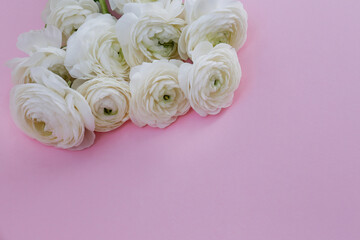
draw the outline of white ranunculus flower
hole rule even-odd
[[[81,150],[90,146],[93,144],[95,137],[94,133],[95,125],[94,119],[89,106],[84,97],[73,89],[69,88],[65,81],[55,74],[42,67],[36,67],[31,69],[31,77],[35,83],[17,85],[12,89],[10,97],[10,107],[13,118],[18,127],[31,137],[47,145],[53,146],[64,149]]]
[[[125,60],[115,33],[115,28],[116,20],[110,14],[95,14],[88,17],[84,24],[68,40],[67,52],[65,60],[65,65],[69,72],[73,78],[90,80],[99,76],[121,79],[128,79],[130,69]]]
[[[130,92],[129,83],[125,81],[119,81],[114,79],[108,78],[95,78],[95,79],[87,81],[75,89],[83,95],[89,104],[93,114],[95,118],[95,131],[100,132],[107,132],[115,129],[119,127],[126,122],[129,118],[130,99],[131,95]],[[76,86],[77,81],[75,81]]]
[[[229,107],[232,103],[235,90],[238,88],[242,74],[236,51],[229,44],[219,44],[215,47],[209,42],[201,42],[195,49],[193,53],[193,58],[194,64],[185,63],[180,67],[179,80],[181,88],[189,100],[192,107],[198,114],[204,117],[208,115],[216,115],[222,110],[220,109]]]
[[[30,55],[29,57],[20,58],[16,58],[10,61],[9,65],[12,70],[12,80],[14,84],[24,84],[33,82],[30,76],[30,69],[34,67],[41,66],[59,75],[66,81],[72,81],[72,79],[65,67],[64,63],[66,52],[61,47],[62,35],[60,30],[53,26],[49,25],[45,29],[37,31],[33,31],[26,33],[20,35],[18,41],[17,45],[19,49]]]
[[[189,57],[192,58],[192,53],[195,48],[201,41],[210,41],[214,46],[220,43],[225,43],[229,44],[238,50],[243,46],[246,40],[248,23],[247,22],[248,16],[241,2],[237,0],[186,0],[185,2],[186,20],[188,24],[183,30],[179,43],[179,53],[182,59],[187,60]]]
[[[88,16],[94,13],[99,13],[100,10],[98,5],[96,4],[94,0],[49,0],[45,9],[42,14],[43,21],[49,25],[53,25],[60,29],[64,36],[65,41],[83,24]]]
[[[185,25],[185,21],[181,17],[184,8],[181,0],[163,0],[158,2],[141,4],[137,3],[130,3],[125,5],[124,10],[124,14],[119,20],[116,26],[116,32],[126,60],[131,67],[139,65],[145,62],[151,62],[155,60],[165,60],[179,58],[178,51],[178,43],[182,29]]]
[[[155,2],[159,0],[109,0],[109,3],[112,10],[115,11],[120,14],[123,14],[123,9],[125,4],[130,3],[144,3]]]
[[[190,105],[184,94],[181,90],[179,85],[178,78],[179,68],[183,62],[176,60],[159,60],[152,63],[143,63],[142,65],[132,68],[130,75],[130,88],[132,96],[130,104],[130,115],[131,119],[137,126],[141,127],[148,125],[155,127],[164,128],[168,126],[176,120],[178,116],[184,115],[189,109]]]

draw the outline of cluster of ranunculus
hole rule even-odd
[[[247,24],[247,14],[239,0],[186,0],[183,4],[183,0],[109,0],[112,9],[122,15],[119,20],[109,13],[104,0],[50,0],[42,14],[46,25],[44,29],[25,33],[19,37],[17,47],[29,56],[15,59],[10,62],[14,87],[11,92],[10,107],[15,123],[29,136],[45,144],[66,149],[81,150],[94,144],[95,132],[106,132],[116,129],[130,119],[138,126],[166,127],[173,123],[179,116],[186,114],[191,107],[202,116],[218,114],[222,109],[230,106],[241,79],[241,69],[237,56],[237,52],[246,40]]]

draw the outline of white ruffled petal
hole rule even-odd
[[[49,47],[60,48],[62,44],[62,36],[61,31],[57,28],[51,25],[50,25],[45,28],[41,30],[33,31],[21,34],[18,38],[17,47],[22,51],[30,55],[34,54],[36,52],[40,49]]]

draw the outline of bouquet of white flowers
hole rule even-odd
[[[147,126],[164,128],[175,122],[178,117],[186,114],[191,107],[201,116],[216,115],[223,109],[230,106],[242,75],[237,53],[246,40],[247,28],[247,13],[239,0],[186,0],[183,4],[183,0],[109,0],[110,8],[122,16],[118,19],[110,14],[105,0],[49,0],[42,16],[45,23],[45,29],[25,33],[19,36],[17,47],[29,56],[14,59],[9,62],[12,72],[13,88],[10,95],[10,107],[13,118],[18,127],[31,137],[47,145],[73,150],[81,150],[93,145],[95,138],[94,132],[108,132],[120,127],[130,119],[139,127]]]

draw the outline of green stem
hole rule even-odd
[[[107,8],[106,0],[99,0],[99,1],[101,8],[103,14],[105,14],[109,13],[108,6]]]

